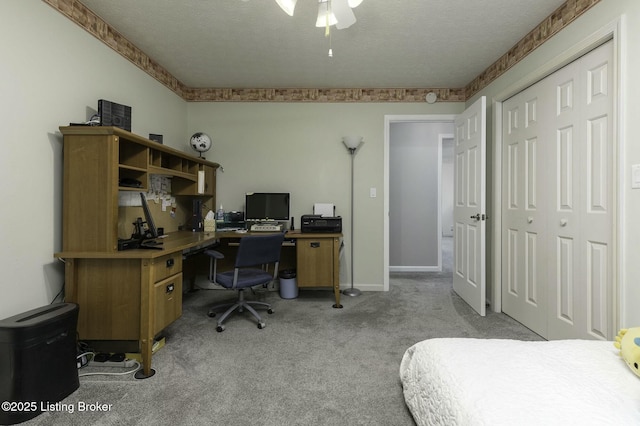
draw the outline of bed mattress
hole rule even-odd
[[[640,378],[631,372],[618,353],[612,342],[580,340],[542,341],[535,342],[494,339],[445,338],[426,340],[416,344],[406,351],[401,362],[400,375],[406,403],[418,425],[567,425],[571,424],[590,425],[640,425]]]

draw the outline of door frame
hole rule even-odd
[[[389,291],[389,276],[390,272],[389,257],[389,245],[390,241],[389,234],[389,214],[390,208],[389,204],[390,152],[390,128],[392,123],[404,123],[408,122],[429,123],[453,123],[457,115],[453,114],[432,114],[428,115],[384,115],[384,122],[383,177],[384,180],[383,217],[383,291]],[[441,232],[439,232],[439,244],[441,247]],[[439,199],[439,216],[441,213],[441,204]],[[441,224],[441,217],[437,219]],[[439,180],[441,171],[439,169]],[[441,260],[441,249],[439,255]]]
[[[502,126],[503,102],[509,98],[608,41],[612,40],[614,44],[613,74],[615,99],[614,104],[613,141],[614,156],[613,173],[615,185],[614,194],[616,212],[614,216],[613,232],[614,264],[612,294],[614,298],[611,308],[611,323],[617,331],[623,316],[622,293],[624,289],[623,261],[624,257],[622,229],[624,229],[624,195],[623,191],[625,179],[623,110],[624,100],[624,42],[622,37],[625,21],[620,17],[592,34],[497,94],[492,99],[493,115],[492,131],[494,141],[493,172],[491,177],[493,197],[492,208],[492,252],[493,262],[489,265],[491,278],[491,309],[495,312],[502,312],[502,219],[501,215],[502,197],[502,153],[503,149]]]

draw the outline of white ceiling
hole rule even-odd
[[[351,28],[331,31],[332,58],[328,57],[329,40],[324,36],[324,29],[315,27],[318,0],[299,0],[293,17],[287,16],[273,0],[80,0],[89,8],[189,88],[463,88],[562,4],[565,0],[365,0],[354,11],[357,21]]]

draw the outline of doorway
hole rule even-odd
[[[442,272],[453,273],[453,246],[454,224],[454,165],[455,159],[454,134],[441,134],[439,137],[439,145],[441,148],[441,182],[440,186],[441,218],[441,262]]]
[[[389,290],[389,271],[441,271],[443,266],[443,226],[450,230],[453,219],[445,220],[445,215],[452,210],[443,211],[443,185],[447,187],[452,186],[453,182],[442,182],[450,176],[453,180],[452,172],[453,165],[443,164],[443,156],[453,144],[454,115],[413,115],[409,116],[385,116],[385,178],[384,203],[386,215],[384,223],[384,291]],[[444,202],[448,200],[445,195]]]

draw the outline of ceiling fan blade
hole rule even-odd
[[[351,8],[349,7],[348,0],[331,0],[331,8],[333,13],[337,20],[336,27],[338,29],[344,29],[349,27],[356,22],[356,18]]]
[[[297,0],[276,0],[276,3],[280,6],[282,10],[290,16],[293,16]],[[243,0],[246,1],[248,0]]]

